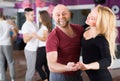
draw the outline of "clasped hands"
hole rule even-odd
[[[36,32],[33,32],[29,35],[32,36],[33,38],[37,38],[38,36]]]
[[[67,71],[72,71],[83,70],[87,70],[88,69],[88,65],[83,63],[84,62],[76,62],[78,63],[72,62],[68,62],[66,67]]]

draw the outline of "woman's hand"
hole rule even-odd
[[[90,69],[89,65],[87,64],[82,63],[84,62],[79,62],[80,68],[80,70],[86,70]]]

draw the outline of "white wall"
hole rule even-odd
[[[3,8],[3,11],[4,15],[13,16],[17,16],[17,9],[13,8]]]

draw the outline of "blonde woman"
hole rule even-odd
[[[115,58],[115,42],[117,34],[116,25],[116,18],[114,14],[110,8],[104,6],[98,5],[97,7],[90,12],[87,18],[86,22],[89,26],[86,30],[83,35],[82,44],[82,48],[83,62],[85,63],[80,62],[81,66],[80,70],[86,70],[87,75],[88,74],[90,81],[113,81],[112,78],[112,77],[108,69],[108,68],[111,64],[113,58]]]

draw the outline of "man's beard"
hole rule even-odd
[[[63,28],[66,28],[68,26],[69,22],[70,21],[66,21],[65,24],[60,24],[62,23],[58,22],[57,25]]]

